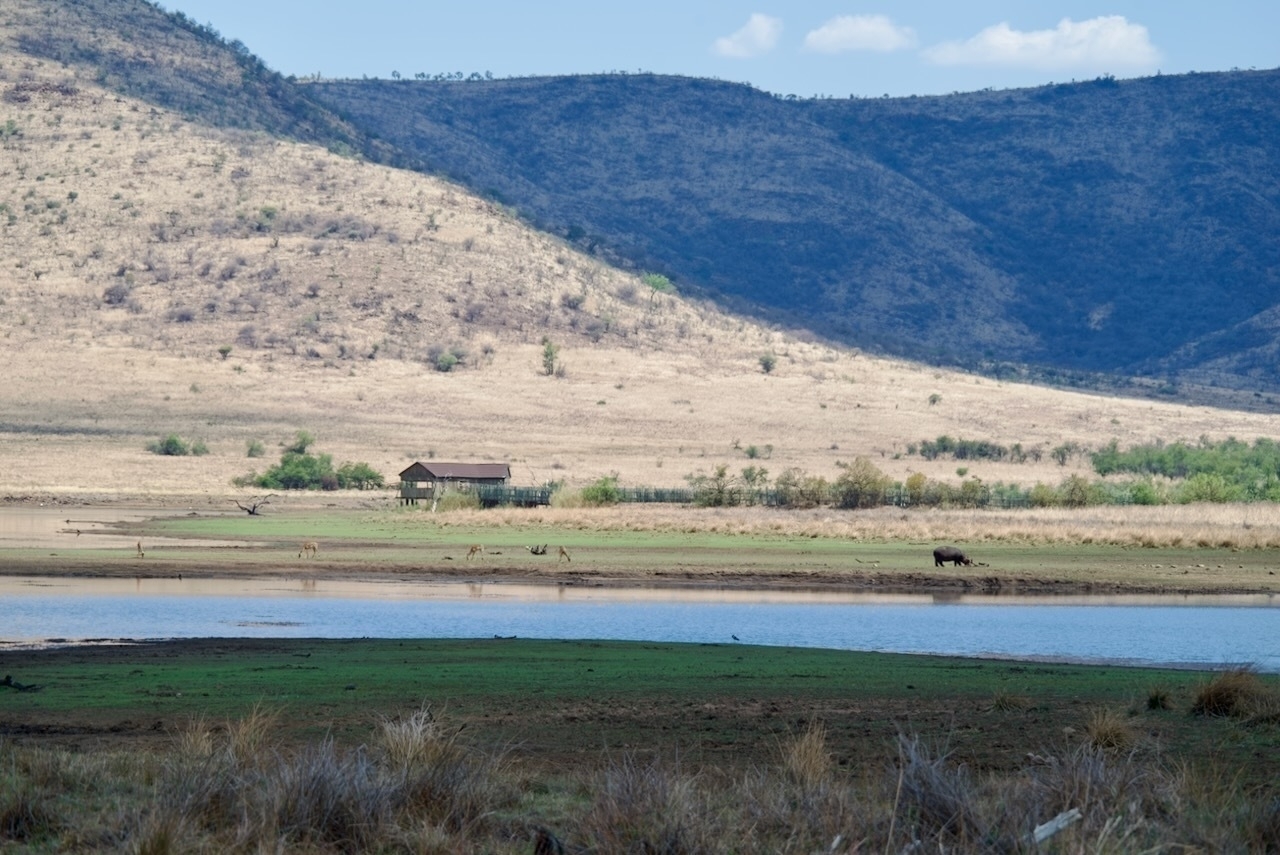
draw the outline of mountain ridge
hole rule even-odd
[[[520,210],[529,220],[590,247],[602,245],[719,299],[744,301],[766,316],[806,319],[810,327],[845,342],[974,367],[997,362],[1030,363],[1074,370],[1175,377],[1186,372],[1229,385],[1274,384],[1266,369],[1275,341],[1221,355],[1212,366],[1188,356],[1187,344],[1242,324],[1280,302],[1280,256],[1268,236],[1280,230],[1280,128],[1280,72],[1268,70],[1097,81],[923,98],[788,101],[733,83],[648,75],[607,75],[486,81],[324,81],[307,83],[316,96],[412,159]]]

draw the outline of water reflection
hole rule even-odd
[[[312,579],[90,579],[0,578],[0,594],[10,607],[0,628],[0,640],[30,644],[45,639],[196,637],[306,637],[463,638],[520,637],[734,643],[734,636],[749,644],[1074,661],[1110,661],[1207,667],[1251,663],[1262,670],[1280,672],[1280,599],[1273,595],[1207,596],[1007,597],[856,594],[848,592],[614,588],[562,585],[327,581]]]

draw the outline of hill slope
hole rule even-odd
[[[0,498],[203,495],[226,508],[231,478],[270,463],[299,428],[315,433],[317,451],[371,464],[389,479],[417,459],[506,460],[520,483],[585,483],[615,471],[630,485],[682,485],[689,474],[762,465],[775,476],[792,466],[830,479],[840,462],[867,455],[896,479],[915,471],[954,481],[956,463],[907,455],[907,445],[943,434],[1025,446],[1045,453],[1022,464],[974,462],[966,476],[1019,482],[1056,481],[1086,464],[1078,455],[1059,467],[1046,452],[1061,444],[1259,436],[1271,430],[1269,416],[1068,393],[935,370],[797,338],[681,295],[654,294],[634,274],[611,268],[446,180],[366,162],[257,130],[220,128],[105,87],[95,65],[57,62],[21,49],[22,28],[9,25],[0,32],[0,314],[6,381],[0,394]],[[146,54],[143,65],[186,62],[161,50],[171,31],[155,42],[111,30],[113,17],[78,19],[104,43]],[[208,444],[206,457],[161,457],[144,447],[171,432]],[[34,14],[62,5],[14,0],[0,15]],[[552,377],[545,373],[544,340],[559,348]],[[263,461],[245,456],[251,441],[268,446]],[[763,354],[777,357],[772,372],[762,370]]]
[[[1267,320],[1280,297],[1280,133],[1280,71],[1092,82],[935,98],[786,101],[734,83],[643,75],[483,81],[341,81],[309,84],[316,96],[396,148],[404,163],[445,172],[589,248],[601,247],[726,300],[740,299],[768,316],[793,318],[826,334],[916,357],[949,359],[970,365],[1001,360],[1116,373],[1177,373],[1234,385],[1274,387],[1275,326]]]

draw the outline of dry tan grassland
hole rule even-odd
[[[523,224],[515,215],[437,178],[370,165],[307,146],[215,130],[105,91],[77,72],[23,56],[8,45],[0,57],[0,326],[5,369],[0,401],[0,497],[53,501],[224,502],[242,494],[230,479],[275,461],[282,443],[304,428],[335,461],[367,461],[390,480],[414,460],[509,460],[517,485],[559,480],[578,486],[617,472],[623,485],[682,486],[688,474],[760,464],[774,476],[791,467],[834,479],[838,462],[865,455],[896,480],[916,471],[955,483],[959,465],[986,482],[1053,483],[1089,467],[1082,455],[1059,467],[1047,454],[1054,446],[1273,435],[1273,416],[1051,390],[870,356],[757,324],[682,295],[652,294],[636,273],[612,269]],[[908,444],[945,434],[1042,450],[1039,463],[931,462],[904,453]],[[206,442],[209,455],[161,458],[144,446],[170,433]],[[1086,532],[1091,525],[1020,513],[998,523]],[[543,374],[542,338],[558,345],[562,377]],[[457,348],[463,362],[447,374],[432,367],[439,349]],[[1109,509],[1087,513],[1114,525],[1126,515]],[[264,442],[266,458],[247,459],[247,442]],[[760,368],[764,352],[778,357],[771,374]]]
[[[453,511],[439,520],[446,527],[535,528],[539,526],[562,530],[708,533],[841,539],[860,542],[907,542],[925,544],[944,542],[1022,544],[1026,545],[1077,544],[1129,547],[1252,549],[1280,549],[1280,511],[1271,503],[1244,504],[1012,509],[903,509],[888,507],[854,512],[826,509],[796,511],[744,507],[691,509],[672,505],[621,505],[610,508],[568,509],[501,509],[489,511]]]

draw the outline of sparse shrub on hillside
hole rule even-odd
[[[294,441],[285,447],[286,452],[290,452],[300,454],[306,453],[307,449],[315,443],[315,436],[308,431],[300,429],[295,434]]]
[[[464,348],[455,345],[447,348],[436,345],[428,349],[427,354],[428,361],[437,372],[447,373],[460,365],[466,364],[467,353]]]
[[[654,305],[655,300],[659,294],[672,294],[676,293],[676,289],[674,285],[668,277],[664,275],[655,273],[649,273],[642,276],[642,282],[650,288],[650,306]]]
[[[560,347],[554,344],[548,337],[543,337],[542,342],[542,367],[543,373],[547,376],[557,376],[562,367],[558,364]]]
[[[1050,455],[1060,467],[1065,465],[1073,455],[1083,452],[1081,448],[1076,442],[1069,442],[1058,446],[1051,450]]]
[[[131,291],[130,286],[123,282],[118,282],[106,288],[103,294],[103,300],[107,305],[116,306],[123,306],[127,301]]]
[[[246,456],[250,458],[256,458],[265,456],[265,447],[261,441],[254,439],[247,442]]]
[[[985,440],[956,439],[942,434],[934,440],[924,440],[919,445],[913,444],[908,445],[908,454],[918,453],[927,460],[934,460],[948,455],[957,460],[981,459],[994,460],[1003,460],[1009,456],[1009,450],[1004,446]]]
[[[183,440],[178,434],[171,434],[155,442],[150,443],[146,446],[147,450],[154,454],[166,456],[202,456],[209,453],[208,447],[204,441],[198,439],[190,442]]]
[[[759,358],[759,363],[761,368],[766,375],[772,372],[776,366],[777,359],[775,355],[771,353],[764,353]]]

